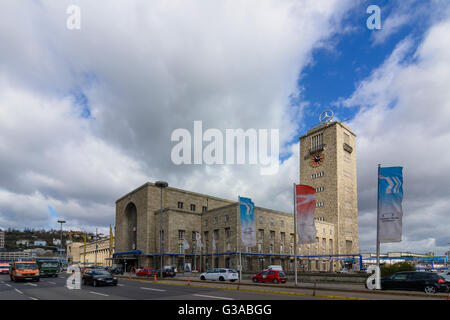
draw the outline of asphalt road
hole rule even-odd
[[[348,291],[299,289],[271,286],[240,285],[240,290],[236,290],[236,285],[222,282],[192,282],[188,286],[186,281],[175,281],[165,280],[156,282],[149,280],[131,280],[119,278],[118,286],[95,287],[82,285],[80,290],[70,290],[65,286],[69,274],[62,274],[56,278],[43,278],[38,282],[11,282],[8,275],[0,275],[0,300],[184,300],[213,300],[220,301],[243,300],[354,300],[362,299],[367,300],[387,300],[438,299],[442,301],[442,297],[435,296],[425,297],[412,296],[407,294],[375,294],[369,291],[365,292],[354,292]]]

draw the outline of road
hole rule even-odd
[[[80,290],[71,290],[66,287],[67,274],[63,274],[56,278],[43,278],[38,282],[11,282],[8,275],[0,275],[0,300],[215,300],[220,301],[243,300],[357,300],[408,300],[417,299],[422,300],[443,299],[442,296],[432,296],[428,297],[397,294],[375,294],[371,292],[358,292],[331,290],[323,290],[299,289],[271,286],[241,285],[238,291],[235,284],[216,282],[198,282],[192,281],[189,286],[186,281],[176,281],[166,280],[160,281],[119,279],[118,286],[95,287],[82,285]]]

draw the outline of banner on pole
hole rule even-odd
[[[190,248],[188,241],[185,239],[184,240],[184,247],[183,245],[184,250],[186,250]]]
[[[303,244],[312,243],[316,242],[316,235],[317,231],[315,225],[314,215],[315,207],[315,190],[313,187],[305,185],[296,185],[295,191],[297,223],[298,244]]]
[[[381,243],[400,242],[402,237],[402,219],[403,213],[402,209],[403,189],[403,184],[402,167],[385,167],[383,168],[379,168],[378,185],[378,204],[379,210],[378,214],[379,236],[379,242]]]
[[[256,246],[256,222],[254,208],[254,203],[248,198],[240,197],[240,214],[241,236],[242,244],[245,246]]]
[[[196,240],[197,246],[198,248],[202,248],[203,244],[202,246],[201,238],[201,234],[198,232],[196,232]]]

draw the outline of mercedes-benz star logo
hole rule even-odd
[[[331,120],[334,116],[334,112],[330,110],[324,110],[320,115],[319,119],[321,123],[327,122],[331,121]]]

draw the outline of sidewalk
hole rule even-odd
[[[432,297],[445,299],[448,297],[448,293],[438,293],[431,295],[418,291],[406,291],[384,290],[374,290],[372,291],[365,288],[364,284],[354,283],[306,282],[300,282],[299,280],[296,287],[294,281],[289,281],[285,284],[259,283],[255,283],[250,280],[243,280],[234,282],[226,281],[214,281],[200,280],[200,273],[191,273],[189,274],[178,274],[173,278],[163,278],[161,281],[158,276],[157,281],[169,282],[173,281],[180,284],[184,282],[187,286],[190,283],[210,284],[219,285],[225,285],[228,287],[246,286],[258,287],[264,290],[270,290],[274,288],[283,288],[292,290],[295,289],[307,289],[317,291],[330,291],[347,292],[379,294],[384,295],[396,295],[420,297]],[[136,280],[154,280],[154,278],[142,277],[138,277],[133,274],[131,279]],[[125,273],[117,277],[124,279],[129,279],[129,273]]]

